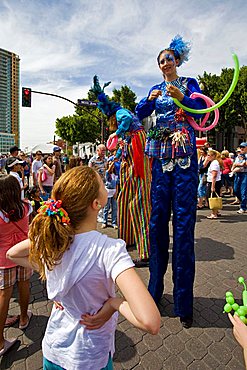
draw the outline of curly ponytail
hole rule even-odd
[[[85,166],[73,168],[65,172],[58,180],[55,184],[52,193],[52,200],[61,201],[62,206],[67,213],[70,220],[69,224],[63,222],[61,217],[57,214],[50,214],[43,212],[39,213],[33,220],[30,226],[29,237],[31,242],[30,257],[30,261],[38,265],[41,278],[45,280],[45,265],[48,270],[52,270],[55,265],[59,263],[63,255],[70,245],[78,227],[86,217],[88,208],[97,197],[99,190],[99,181],[97,173],[91,168]]]

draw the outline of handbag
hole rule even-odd
[[[47,174],[44,168],[43,169],[41,176],[41,181],[43,182],[47,180]]]
[[[216,197],[213,197],[213,193],[211,193],[211,197],[207,200],[209,200],[209,208],[212,210],[218,209],[217,210],[223,209],[222,208],[222,197],[219,197],[217,193],[215,192]]]

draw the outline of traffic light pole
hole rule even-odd
[[[79,105],[71,100],[59,95],[54,94],[50,93],[48,93],[37,91],[31,90],[32,93],[34,93],[46,95],[57,97],[67,101],[71,103],[76,106],[80,107]]]
[[[46,95],[57,97],[61,99],[65,100],[71,103],[75,106],[80,108],[87,113],[98,120],[99,123],[101,128],[101,142],[104,143],[104,121],[103,119],[98,117],[94,114],[82,107],[83,106],[79,104],[74,102],[71,100],[62,96],[56,94],[48,93],[37,91],[31,90],[32,93],[34,93]],[[83,102],[81,99],[81,104],[83,104]],[[89,106],[88,104],[84,104],[84,105]]]

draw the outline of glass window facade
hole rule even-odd
[[[9,152],[10,147],[16,144],[15,141],[15,135],[13,134],[8,134],[0,132],[0,153],[3,154],[8,154]]]
[[[0,153],[4,153],[4,154],[9,152],[9,147],[15,144],[19,146],[20,135],[19,134],[19,63],[20,59],[17,55],[13,53],[0,48],[0,118]]]

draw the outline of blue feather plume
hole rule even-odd
[[[174,52],[175,58],[179,58],[179,62],[178,66],[180,66],[185,62],[189,60],[189,54],[191,49],[191,45],[190,42],[188,42],[184,41],[182,37],[180,35],[176,35],[172,40],[167,50],[171,50]]]

